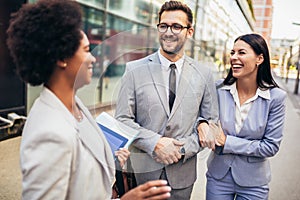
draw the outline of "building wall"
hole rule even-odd
[[[253,4],[255,17],[256,21],[255,27],[254,31],[260,34],[265,38],[269,45],[270,44],[272,27],[273,5],[273,4],[272,0],[253,0]]]

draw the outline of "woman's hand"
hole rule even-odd
[[[199,139],[200,141],[201,147],[207,147],[213,150],[215,149],[215,138],[213,134],[211,133],[209,125],[205,122],[203,122],[199,124],[197,128],[198,132]]]
[[[215,138],[215,142],[217,146],[224,146],[226,141],[226,136],[223,131],[219,120],[217,123],[210,123],[209,128],[210,130],[213,134]]]
[[[223,131],[224,130],[220,129],[220,133],[216,138],[216,145],[220,146],[224,146],[226,141],[226,136]]]
[[[155,200],[168,199],[171,195],[170,196],[171,187],[169,186],[167,186],[167,181],[163,180],[153,180],[155,181],[150,181],[144,184],[140,185],[124,194],[121,198],[121,200],[145,200],[143,199],[151,200]]]
[[[120,148],[119,150],[115,152],[115,155],[118,159],[120,163],[121,168],[123,168],[126,162],[130,155],[130,153],[128,149],[124,148]]]

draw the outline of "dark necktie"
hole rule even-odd
[[[171,112],[173,105],[176,95],[176,74],[175,72],[176,66],[175,64],[171,64],[170,67],[171,68],[169,78],[169,104],[170,112]]]

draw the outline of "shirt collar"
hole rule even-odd
[[[258,88],[256,92],[258,95],[259,96],[268,100],[270,100],[270,89],[263,90],[260,88]]]
[[[256,95],[254,96],[259,96],[265,99],[270,100],[270,91],[269,89],[263,90],[262,89],[258,87],[256,91]],[[232,83],[234,84],[229,85],[225,85],[220,89],[230,90],[230,92],[232,95],[236,93],[237,93],[236,84],[236,82]]]
[[[183,67],[184,59],[185,55],[183,55],[180,59],[175,62],[172,62],[163,56],[160,52],[160,50],[158,50],[158,55],[163,69],[165,70],[169,70],[169,68],[170,64],[174,63],[175,64],[177,69],[179,70],[177,71],[181,71],[182,67]]]

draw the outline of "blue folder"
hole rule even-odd
[[[113,153],[119,149],[120,148],[124,147],[128,141],[128,139],[122,136],[108,128],[98,123],[98,125],[101,129],[105,136],[108,142],[109,143]]]
[[[113,154],[115,154],[114,152],[123,147],[128,149],[130,145],[135,139],[139,133],[139,131],[117,120],[109,114],[105,112],[102,112],[101,114],[96,117],[96,121],[106,138],[112,150]]]

